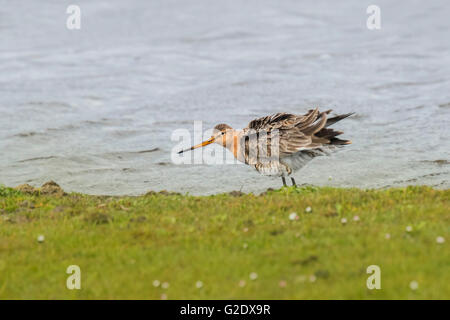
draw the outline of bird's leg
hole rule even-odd
[[[293,177],[291,177],[292,185],[296,187],[297,187],[296,183]]]
[[[282,178],[283,186],[286,187],[287,186],[286,181],[284,176],[282,176]]]

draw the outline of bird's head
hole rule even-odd
[[[219,124],[214,127],[213,132],[210,139],[206,140],[199,144],[193,146],[187,149],[179,151],[178,153],[180,154],[187,151],[193,150],[200,147],[203,147],[215,142],[225,147],[227,145],[227,141],[233,133],[233,128],[226,124]]]

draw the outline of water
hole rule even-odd
[[[0,183],[10,186],[26,183],[37,186],[51,179],[57,181],[65,190],[94,194],[141,194],[149,190],[169,190],[201,195],[227,191],[259,192],[269,187],[281,187],[281,179],[264,177],[245,165],[174,165],[171,161],[171,150],[178,143],[170,140],[173,130],[180,128],[192,130],[194,120],[203,120],[204,130],[222,121],[238,129],[254,118],[281,111],[301,113],[313,107],[332,108],[339,113],[355,111],[357,115],[336,125],[354,144],[330,158],[317,159],[295,175],[297,183],[368,188],[425,184],[440,188],[449,188],[450,117],[450,7],[446,1],[375,1],[381,7],[381,30],[370,31],[366,27],[368,1],[213,1],[200,0],[180,1],[110,1],[72,1],[81,7],[81,30],[66,29],[67,5],[64,1],[0,1]]]

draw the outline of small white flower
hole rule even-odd
[[[201,281],[197,281],[196,284],[196,288],[200,289],[201,288],[203,287],[203,282]]]
[[[158,280],[154,280],[153,283],[154,288],[155,287],[159,287],[160,285],[160,281]]]
[[[244,249],[247,249],[248,248],[248,244],[246,243],[244,243],[243,246]]]
[[[315,275],[310,275],[309,277],[309,281],[312,283],[314,283],[317,279]]]
[[[240,286],[238,287],[244,287],[246,285],[246,281],[244,280],[240,280],[238,285]]]
[[[388,233],[385,234],[385,239],[390,239],[391,237],[392,236]]]
[[[295,220],[298,219],[298,216],[296,212],[292,212],[289,216],[290,221],[291,220]]]
[[[161,300],[167,300],[168,297],[167,294],[163,293],[161,296]]]
[[[312,209],[309,205],[307,208],[306,206],[305,212],[307,213],[311,213],[312,211]]]
[[[360,219],[359,216],[355,215],[353,218],[353,221],[357,222],[361,220]]]
[[[408,232],[412,232],[413,229],[412,226],[407,226],[405,230]]]
[[[44,242],[45,238],[44,235],[40,235],[37,237],[37,241],[41,243]]]
[[[416,281],[411,281],[409,285],[410,289],[413,290],[417,290],[419,286],[418,282]]]
[[[287,282],[285,280],[281,280],[279,283],[279,286],[283,288],[287,286]]]
[[[250,280],[256,280],[258,278],[258,274],[254,272],[251,272],[249,276]]]
[[[440,236],[439,236],[436,238],[436,242],[439,244],[441,244],[445,242],[445,241],[444,237]]]
[[[331,176],[329,176],[328,179],[330,181],[334,178]]]
[[[162,288],[165,289],[169,288],[169,286],[170,286],[168,282],[163,282],[161,285]]]
[[[342,224],[346,224],[347,223],[347,219],[346,218],[342,218],[341,221]]]

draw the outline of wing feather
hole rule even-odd
[[[252,120],[244,130],[244,134],[257,133],[265,132],[266,135],[275,130],[278,130],[279,136],[279,153],[280,157],[288,156],[301,150],[306,150],[319,148],[330,141],[324,137],[321,139],[313,135],[323,129],[327,122],[327,114],[332,111],[319,112],[318,108],[308,111],[305,115],[297,115],[286,113],[278,113],[268,116]]]

